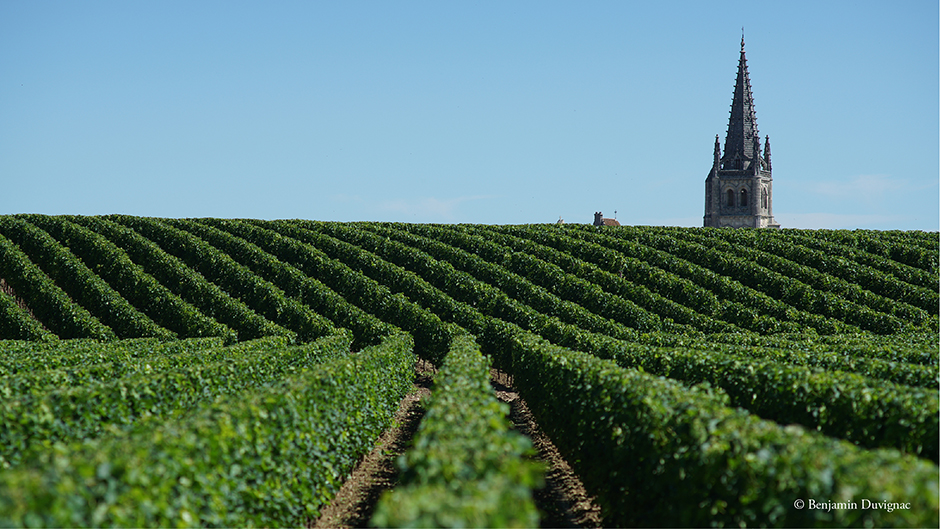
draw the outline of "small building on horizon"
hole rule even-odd
[[[595,212],[593,226],[620,226],[619,221],[614,218],[604,218],[602,212]]]

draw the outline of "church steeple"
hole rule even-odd
[[[744,38],[742,29],[741,47],[733,98],[723,153],[719,146],[719,139],[716,135],[713,164],[706,181],[704,227],[731,227],[780,228],[772,214],[772,178],[769,136],[764,140],[763,153],[757,124],[755,106],[748,72]]]
[[[742,33],[740,54],[733,98],[722,160],[722,169],[745,170],[751,168],[752,163],[759,158],[759,138],[754,101],[747,66],[744,38]]]

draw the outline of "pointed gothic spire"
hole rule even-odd
[[[768,135],[762,148],[757,126],[755,108],[746,61],[744,36],[742,27],[741,48],[733,99],[723,153],[716,134],[712,169],[705,181],[705,204],[704,227],[725,227],[780,228],[772,213],[772,181],[770,143]]]
[[[756,113],[748,74],[744,43],[743,30],[742,32],[741,49],[734,92],[724,150],[723,162],[732,162],[736,159],[740,159],[742,163],[739,167],[725,165],[725,169],[746,169],[759,155],[759,136],[756,119]],[[755,140],[758,146],[755,153]]]
[[[719,136],[720,135],[716,134],[714,149],[714,153],[713,170],[716,171],[720,169],[720,151]]]
[[[767,172],[772,170],[771,161],[771,149],[769,139],[769,135],[765,136],[764,155],[764,159]]]

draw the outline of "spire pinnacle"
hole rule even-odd
[[[771,160],[771,150],[770,146],[769,135],[767,135],[765,139],[764,152],[764,159],[767,171],[772,171]]]
[[[756,162],[759,155],[759,144],[755,150],[755,138],[759,138],[756,118],[756,114],[747,66],[742,27],[742,37],[740,55],[736,80],[722,162],[725,169],[747,169],[752,162]]]
[[[719,136],[720,135],[716,134],[714,149],[714,153],[713,170],[718,171],[720,168],[720,151]]]

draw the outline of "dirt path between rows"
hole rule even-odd
[[[542,432],[524,401],[511,387],[507,376],[494,370],[491,379],[497,398],[510,404],[510,419],[516,429],[531,439],[537,452],[536,459],[546,465],[545,486],[541,489],[534,492],[534,499],[541,515],[540,526],[544,528],[557,527],[574,528],[599,528],[603,526],[600,508],[588,494],[582,483],[547,435]]]
[[[22,298],[18,296],[14,289],[2,278],[0,278],[0,292],[4,292],[13,298],[16,304],[35,320],[39,321],[30,308]]]
[[[307,526],[314,528],[339,528],[366,527],[382,492],[395,486],[398,481],[397,458],[407,449],[424,413],[421,401],[430,395],[434,372],[430,364],[418,365],[418,374],[415,384],[415,390],[402,400],[392,427],[378,440],[374,449],[361,461],[330,504],[324,508],[320,517]],[[541,431],[524,402],[511,387],[508,377],[493,370],[492,382],[497,398],[510,405],[510,419],[517,430],[531,438],[537,453],[536,459],[546,464],[545,487],[535,492],[534,499],[541,515],[540,527],[574,527],[597,528],[603,525],[599,507],[586,492],[581,482],[547,436]]]
[[[398,480],[397,458],[404,453],[416,431],[424,412],[421,401],[430,395],[430,389],[433,383],[433,365],[418,363],[415,389],[402,400],[393,420],[393,425],[380,437],[372,451],[366,455],[340,489],[330,504],[321,511],[321,516],[308,526],[316,529],[333,528],[367,527],[377,502],[383,492],[395,486]]]

